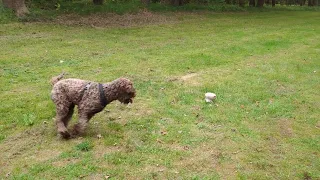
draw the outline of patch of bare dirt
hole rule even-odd
[[[109,146],[107,147],[103,145],[96,145],[93,150],[93,154],[95,158],[100,159],[98,158],[103,158],[104,156],[105,155],[110,153],[123,151],[123,148],[122,148],[118,146]]]
[[[34,154],[28,157],[28,159],[37,161],[38,162],[46,161],[55,157],[58,157],[61,153],[61,151],[56,149],[44,149],[40,150],[34,151]]]
[[[81,159],[70,158],[66,158],[68,159],[64,159],[57,161],[56,161],[51,164],[55,167],[64,167],[70,164],[75,164],[79,162],[80,160]]]
[[[282,136],[287,137],[292,137],[294,134],[294,132],[292,128],[292,121],[291,121],[288,119],[280,119],[278,123],[280,132]]]
[[[190,152],[192,152],[192,155],[186,158],[184,158],[174,164],[178,166],[193,172],[202,173],[210,172],[211,171],[215,171],[219,173],[223,178],[224,179],[230,179],[230,178],[235,176],[236,168],[234,163],[225,162],[221,162],[224,158],[232,156],[230,157],[235,161],[237,161],[237,158],[235,158],[236,154],[231,154],[228,152],[224,152],[218,148],[212,147],[213,146],[200,145],[198,148],[194,149],[190,149]]]
[[[7,137],[1,144],[0,149],[0,167],[1,165],[0,175],[6,173],[10,173],[13,168],[22,167],[27,167],[32,165],[32,164],[41,162],[57,157],[62,152],[57,148],[48,148],[49,145],[54,146],[53,144],[47,141],[47,135],[51,133],[52,126],[42,125],[44,126],[35,127],[22,132],[12,136]]]
[[[153,173],[164,172],[168,170],[166,167],[162,166],[157,164],[158,165],[155,165],[151,166],[153,165],[147,166],[144,168],[144,172]]]
[[[196,73],[192,73],[185,75],[180,78],[184,81],[187,81],[191,79],[196,76],[198,76],[198,74]]]
[[[179,19],[175,16],[169,16],[157,13],[155,13],[144,10],[139,12],[135,14],[128,14],[120,15],[111,13],[103,14],[93,14],[85,16],[78,15],[74,14],[62,15],[56,18],[53,22],[64,25],[71,25],[90,26],[95,28],[110,27],[131,27],[145,25],[160,24],[173,23]]]
[[[169,82],[179,82],[187,84],[193,86],[197,86],[201,84],[200,75],[199,73],[189,73],[180,77],[171,77],[166,80]]]
[[[190,73],[181,77],[180,78],[182,81],[183,82],[190,85],[195,86],[197,86],[201,84],[201,79],[198,77],[200,77],[199,73]]]
[[[100,173],[96,174],[91,174],[87,176],[80,176],[80,179],[89,180],[104,180],[109,179],[109,176],[102,174],[98,174]]]
[[[33,147],[38,144],[42,143],[43,138],[41,136],[45,134],[45,129],[41,128],[35,128],[37,129],[27,130],[14,136],[9,137],[4,141],[0,147],[0,152],[2,152],[0,156],[2,160],[3,159],[14,159],[15,157],[23,155],[25,151]]]
[[[320,129],[320,121],[318,121],[315,127]]]

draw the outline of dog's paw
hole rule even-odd
[[[62,138],[65,139],[70,139],[71,137],[70,133],[67,131],[63,131],[65,132],[59,132]]]

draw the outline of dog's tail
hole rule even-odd
[[[63,79],[65,73],[62,73],[59,75],[51,78],[51,82],[50,80],[52,86],[56,84],[56,83],[62,79]]]

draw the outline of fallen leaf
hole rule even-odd
[[[162,132],[161,130],[161,135],[167,135],[167,131],[163,130]]]
[[[107,175],[106,174],[105,179],[109,179],[111,177]]]
[[[87,176],[85,175],[80,175],[79,178],[82,179],[83,178]]]
[[[163,141],[159,139],[155,140],[159,143],[163,143]]]

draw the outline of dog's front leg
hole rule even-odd
[[[71,138],[70,137],[70,135],[66,127],[64,121],[63,123],[63,118],[61,116],[57,115],[56,117],[56,121],[55,121],[57,128],[58,133],[65,139]]]
[[[91,119],[93,115],[83,114],[79,114],[79,120],[77,124],[75,124],[72,135],[76,136],[79,135],[83,134],[88,126],[88,123],[90,119]]]

